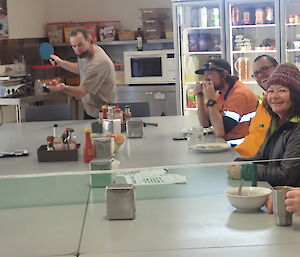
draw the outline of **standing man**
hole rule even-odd
[[[257,152],[265,139],[266,133],[270,125],[271,117],[267,111],[262,104],[259,104],[258,108],[257,108],[255,117],[252,120],[249,129],[249,134],[245,138],[244,142],[234,148],[242,157],[248,158],[254,156]],[[278,64],[276,60],[272,56],[266,55],[260,55],[254,60],[253,67],[253,72],[252,76],[257,82],[259,86],[265,90],[265,86],[264,85],[267,80]]]
[[[62,59],[55,55],[51,55],[52,60],[51,61],[52,65],[58,64],[57,65],[69,71],[80,75],[80,85],[76,86],[69,86],[62,83],[56,85],[48,86],[51,91],[61,91],[74,97],[81,98],[84,110],[84,119],[90,119],[97,118],[102,105],[116,102],[116,95],[115,72],[114,66],[111,60],[101,47],[92,44],[91,37],[85,29],[74,29],[70,35],[70,43],[78,59],[77,63],[70,62]]]
[[[200,123],[203,127],[213,126],[217,136],[222,137],[233,146],[240,144],[248,133],[250,120],[254,117],[258,101],[253,92],[246,86],[236,78],[230,75],[231,71],[230,63],[223,59],[209,59],[206,64],[203,65],[202,69],[196,71],[196,74],[204,74],[205,80],[204,82],[197,82],[195,89],[195,94],[197,95],[198,107],[198,115]]]

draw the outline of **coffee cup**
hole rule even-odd
[[[286,193],[291,190],[292,190],[292,187],[286,186],[278,186],[273,188],[272,196],[273,202],[273,213],[275,214],[276,224],[280,226],[288,226],[292,224],[292,213],[286,211],[286,207],[285,203],[286,197]]]

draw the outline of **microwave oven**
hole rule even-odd
[[[128,51],[124,52],[124,63],[125,83],[128,84],[175,84],[176,76],[176,69],[175,58],[173,49],[169,50],[162,50],[140,51]]]

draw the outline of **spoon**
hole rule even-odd
[[[240,184],[238,190],[238,195],[241,196],[242,194],[243,178],[241,178]]]

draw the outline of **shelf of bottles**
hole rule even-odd
[[[182,4],[178,9],[178,15],[180,16],[178,25],[180,41],[181,42],[179,51],[180,53],[182,77],[181,78],[181,88],[184,114],[188,114],[190,112],[197,110],[197,101],[194,92],[194,87],[197,81],[203,80],[203,76],[195,74],[195,71],[199,69],[206,62],[208,58],[219,58],[223,57],[224,51],[224,44],[222,34],[222,27],[224,26],[221,21],[220,1],[212,1],[204,2],[199,1],[199,3],[193,2]]]
[[[279,5],[275,4],[276,0],[270,1],[243,1],[227,0],[226,9],[228,20],[227,28],[228,42],[228,55],[232,69],[232,74],[237,76],[258,95],[262,93],[259,87],[257,87],[255,80],[250,76],[253,72],[252,68],[252,64],[257,56],[265,54],[273,57],[279,60],[280,52],[279,22],[277,12],[275,11],[278,6]]]
[[[286,1],[282,1],[283,7],[285,12],[283,16],[285,27],[284,27],[286,42],[282,44],[286,46],[285,51],[285,61],[290,63],[294,63],[300,70],[300,1],[290,0],[284,0]]]

